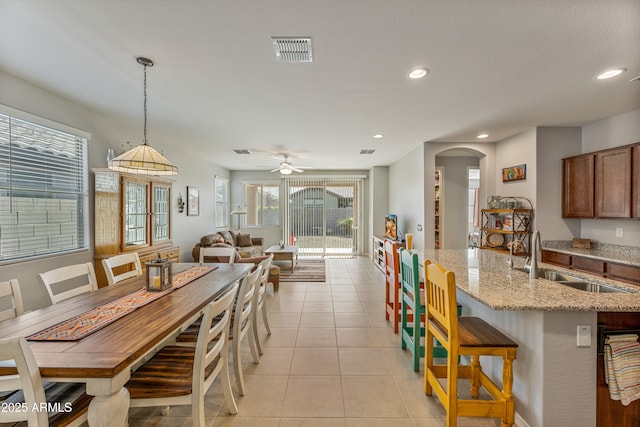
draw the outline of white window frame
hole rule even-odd
[[[245,217],[244,227],[251,228],[280,227],[282,222],[282,202],[281,200],[282,194],[281,181],[276,181],[267,180],[265,181],[242,181],[243,189],[243,198],[245,209],[248,213]],[[260,187],[260,194],[264,194],[263,187],[266,185],[278,188],[278,205],[277,224],[269,224],[265,225],[263,220],[264,216],[257,215],[257,220],[255,224],[249,222],[253,216],[250,210],[253,205],[252,201],[248,201],[247,185],[258,186]],[[261,197],[259,209],[262,210],[263,199]]]
[[[214,220],[216,228],[229,228],[229,179],[219,176],[214,176]],[[221,194],[222,198],[221,200],[218,199],[219,193],[218,191],[219,185],[224,186]]]
[[[0,105],[0,114],[8,119],[9,126],[5,141],[16,141],[15,131],[18,126],[29,127],[35,130],[30,136],[36,135],[41,136],[41,150],[35,150],[31,153],[23,153],[30,156],[41,154],[39,158],[32,158],[52,161],[51,157],[66,149],[73,148],[73,154],[66,157],[75,159],[74,166],[77,171],[75,188],[51,188],[45,185],[40,187],[20,188],[15,185],[12,178],[14,169],[22,172],[22,179],[32,182],[47,178],[55,180],[55,167],[51,168],[50,175],[43,174],[41,170],[16,169],[13,163],[22,160],[11,153],[1,165],[0,170],[4,177],[0,176],[0,197],[5,197],[0,208],[0,265],[89,250],[89,235],[88,144],[92,134],[2,105]],[[60,212],[50,211],[52,203],[59,202],[63,206],[62,200],[69,208],[69,203],[75,206],[73,210],[66,211],[60,206]],[[29,199],[40,202],[30,210],[24,207],[24,202]],[[20,224],[20,209],[25,209],[21,217],[33,218]],[[28,147],[29,139],[25,139],[21,146]],[[14,145],[8,145],[0,150],[8,150]],[[59,236],[54,230],[59,226],[61,230]],[[68,140],[75,140],[75,145],[71,146]],[[33,234],[25,239],[25,232]],[[66,221],[60,219],[66,217],[72,218]],[[69,182],[58,178],[59,182]],[[23,165],[27,159],[22,158]],[[41,128],[41,134],[37,132]]]

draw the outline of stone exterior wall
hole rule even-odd
[[[77,248],[79,244],[78,200],[70,199],[54,199],[19,197],[10,198],[5,196],[0,196],[0,260],[32,256]]]

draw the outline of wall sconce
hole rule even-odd
[[[183,198],[181,193],[179,193],[178,200],[178,212],[181,213],[184,211],[185,205]]]

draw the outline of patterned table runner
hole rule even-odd
[[[218,268],[217,266],[197,266],[175,274],[173,278],[173,286],[161,292],[149,292],[144,288],[104,305],[100,306],[27,337],[31,341],[72,341],[79,340],[104,327],[133,311],[169,293]]]

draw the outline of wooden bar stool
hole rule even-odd
[[[425,353],[425,348],[421,342],[421,337],[425,337],[425,329],[424,325],[425,315],[425,303],[421,289],[418,255],[402,248],[399,255],[401,276],[400,278],[402,299],[401,306],[401,347],[403,350],[408,348],[411,352],[414,371],[419,371],[420,363],[420,359]]]
[[[446,270],[438,264],[432,264],[429,260],[425,260],[425,287],[427,316],[425,362],[425,394],[431,395],[434,390],[447,412],[446,427],[457,427],[457,416],[496,418],[500,418],[502,427],[513,426],[515,415],[515,403],[512,393],[513,376],[512,363],[515,359],[518,344],[480,318],[474,317],[457,317],[455,276],[453,272]],[[503,358],[502,390],[483,372],[480,363],[480,356],[495,356]],[[434,364],[433,352],[434,348],[433,341],[434,336],[447,351],[447,365]],[[458,378],[469,378],[471,383],[471,396],[477,399],[459,399],[457,395],[458,388],[457,383]],[[458,362],[458,355],[472,356],[471,365],[461,366]],[[478,399],[480,387],[484,387],[493,400]],[[446,390],[439,381],[438,378],[446,378]]]
[[[385,282],[386,304],[386,320],[392,319],[394,333],[398,333],[401,319],[400,284],[399,274],[400,270],[399,259],[397,244],[389,240],[385,240],[384,246],[385,254]]]

